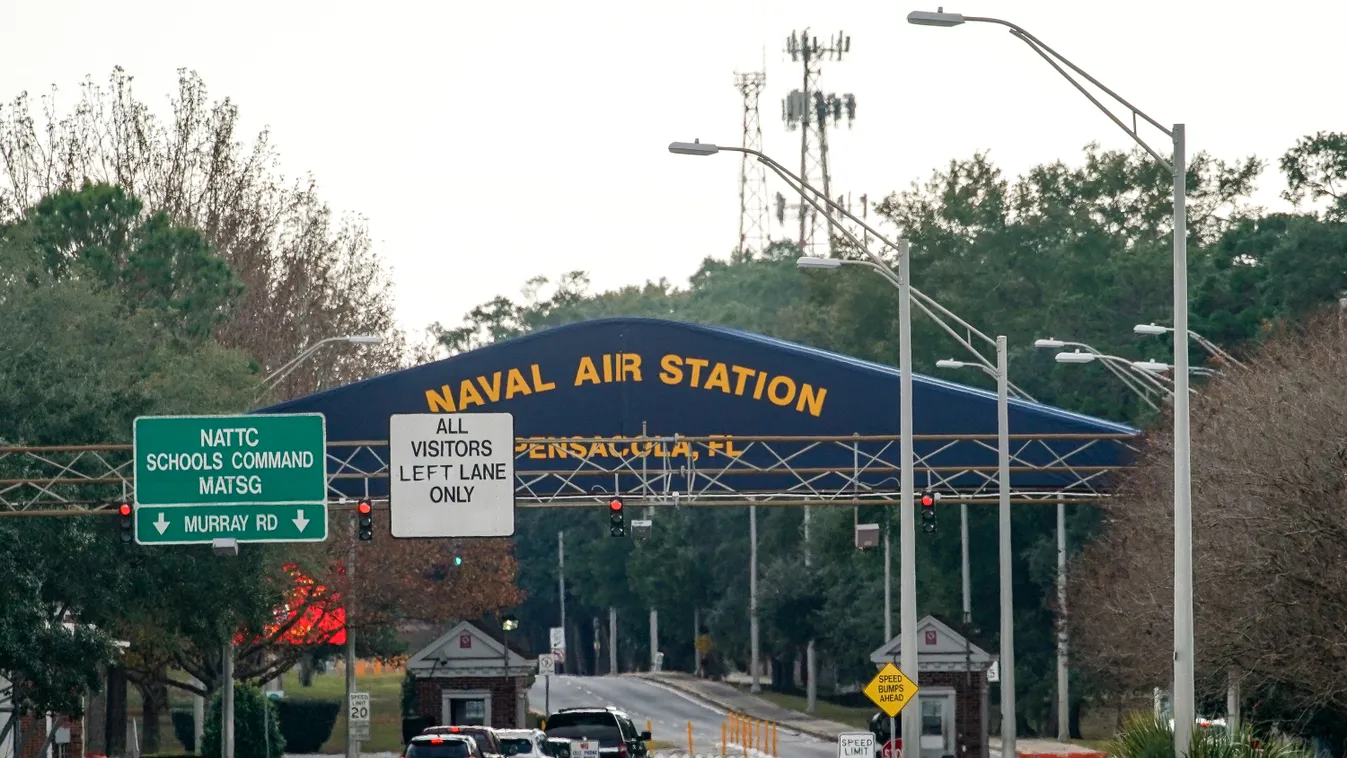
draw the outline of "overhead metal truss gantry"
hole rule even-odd
[[[516,440],[516,491],[519,508],[591,507],[618,491],[634,506],[866,506],[898,503],[899,437],[866,435],[822,437],[758,436],[685,437],[676,435],[615,438],[520,438]],[[134,474],[131,444],[0,448],[0,516],[93,514],[109,510],[132,497]],[[1011,435],[1012,503],[1024,504],[1103,500],[1134,453],[1137,437],[1121,434]],[[942,502],[996,503],[996,435],[915,435],[917,485],[941,493]],[[390,470],[387,440],[328,442],[329,503],[334,508],[352,507],[355,499],[367,495],[377,504],[385,503]]]

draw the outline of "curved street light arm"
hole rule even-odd
[[[857,224],[893,249],[897,249],[896,245],[857,217],[797,177],[770,157],[752,149],[720,146],[720,150],[735,151],[754,155],[769,168],[817,212],[828,214],[810,194],[820,197],[831,208]],[[936,309],[979,337],[995,346],[996,342],[913,286],[909,288],[916,306],[969,351],[986,370],[996,371],[995,365],[984,356],[966,339],[951,327],[932,308]],[[901,286],[899,275],[880,257],[873,252],[841,223],[838,227],[847,240],[867,254],[867,260],[841,259],[843,264],[864,265],[874,269],[896,286]],[[1008,389],[1021,399],[1031,402],[1037,402],[1026,392],[1007,380]]]
[[[1236,359],[1226,351],[1196,332],[1189,330],[1189,334],[1197,343],[1214,356],[1222,359],[1240,368],[1247,368],[1244,364]]]
[[[1097,357],[1104,366],[1122,382],[1149,402],[1146,392],[1153,392],[1163,395],[1172,395],[1171,390],[1159,381],[1155,375],[1140,370],[1132,366],[1132,362],[1117,356],[1106,355],[1089,345],[1084,343],[1063,341],[1062,345],[1081,349]],[[1126,371],[1118,368],[1115,364],[1126,364]]]
[[[1172,139],[1175,133],[1135,106],[1020,26],[1004,20],[987,17],[965,17],[964,21],[997,24],[1007,27],[1012,35],[1024,42],[1050,65],[1141,147],[1172,173],[1175,169],[1171,160],[1162,156],[1139,136],[1135,123],[1137,117],[1141,118]],[[1096,97],[1082,86],[1070,73],[1063,69],[1061,63],[1091,83],[1132,113],[1134,125],[1130,127]]]

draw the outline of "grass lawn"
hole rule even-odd
[[[819,698],[817,702],[815,717],[856,727],[868,731],[869,721],[876,709],[840,706]],[[805,714],[807,702],[806,697],[769,691],[765,689],[756,695],[780,707]]]
[[[361,752],[391,752],[398,753],[402,750],[401,671],[356,677],[356,690],[370,693],[371,709],[370,741],[362,743]],[[284,677],[281,685],[287,697],[297,700],[311,699],[345,701],[345,674],[320,674],[315,676],[311,687],[300,687],[298,671],[290,671]],[[321,750],[324,754],[344,754],[346,746],[346,715],[344,706],[340,712],[331,737]]]

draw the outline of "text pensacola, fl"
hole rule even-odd
[[[193,471],[208,472],[225,470],[227,461],[229,470],[238,472],[285,469],[307,469],[316,465],[314,454],[309,450],[263,451],[241,449],[230,452],[156,453],[146,456],[146,471]],[[262,494],[262,477],[257,474],[238,473],[225,475],[203,475],[199,477],[199,494]],[[201,447],[258,447],[260,440],[257,428],[218,428],[200,430]]]

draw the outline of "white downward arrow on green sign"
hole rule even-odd
[[[305,517],[303,509],[298,509],[296,518],[292,519],[298,530],[302,533],[306,527],[311,521]]]
[[[164,534],[170,523],[166,520],[164,512],[160,511],[158,515],[158,520],[152,523],[161,535]]]

